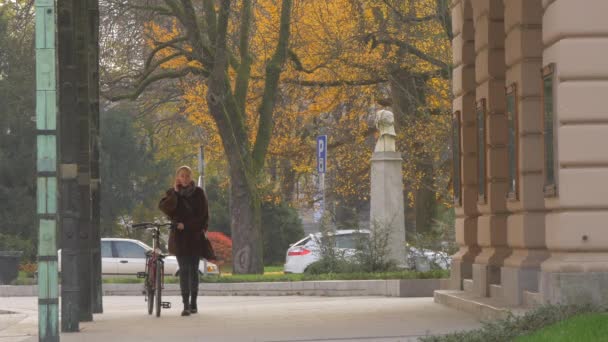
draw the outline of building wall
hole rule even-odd
[[[493,283],[501,286],[500,296],[510,304],[521,304],[523,291],[540,291],[545,302],[571,302],[588,301],[608,303],[608,270],[608,152],[608,107],[604,98],[608,96],[608,22],[604,17],[608,12],[608,0],[452,0],[454,67],[454,112],[461,118],[460,165],[462,189],[457,206],[457,240],[461,247],[456,255],[452,277],[452,287],[462,289],[464,281],[469,283],[468,289],[482,296],[490,296]],[[509,193],[509,111],[505,108],[507,88],[515,83],[517,128],[517,179],[516,194]],[[478,124],[475,111],[480,101],[486,105],[485,165],[486,169],[486,201],[478,202]],[[545,146],[554,146],[555,186],[546,186],[547,171]],[[547,144],[548,132],[545,127],[545,102],[552,103],[554,140]],[[543,93],[543,70],[552,71],[552,101]]]
[[[555,107],[557,147],[557,170],[556,195],[545,198],[545,204],[550,210],[546,218],[546,242],[552,256],[542,264],[541,290],[545,301],[554,302],[588,300],[608,302],[608,294],[601,290],[608,285],[608,175],[608,108],[603,100],[608,94],[608,21],[604,18],[608,10],[608,2],[603,0],[586,0],[583,7],[579,1],[559,0],[543,0],[543,31],[543,65],[554,63],[555,67]]]

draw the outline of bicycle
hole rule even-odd
[[[161,309],[167,309],[171,308],[171,302],[162,302],[162,290],[164,287],[164,261],[165,255],[161,253],[159,248],[160,242],[160,228],[163,227],[175,228],[174,224],[170,223],[156,223],[144,222],[146,223],[133,224],[131,227],[135,229],[142,229],[151,230],[153,234],[153,246],[152,250],[146,252],[146,265],[145,272],[138,272],[137,277],[145,279],[144,284],[144,293],[148,306],[148,314],[152,314],[155,306],[156,317],[160,317]]]

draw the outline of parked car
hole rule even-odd
[[[319,242],[322,235],[321,233],[314,233],[304,238],[291,245],[286,254],[286,261],[284,267],[284,273],[304,273],[307,267],[321,258]],[[406,260],[406,264],[407,268],[422,271],[426,271],[433,268],[449,269],[451,262],[451,257],[446,253],[412,247],[408,245],[406,248],[407,253]],[[356,252],[356,247],[359,236],[356,234],[365,234],[368,238],[371,233],[369,230],[339,230],[335,232],[335,247],[347,258],[354,256]]]
[[[420,271],[427,271],[434,268],[438,268],[446,270],[450,268],[451,264],[451,256],[445,252],[426,249],[422,249],[410,246],[409,244],[406,244],[406,264],[408,268]]]
[[[106,276],[119,275],[131,275],[135,276],[139,272],[144,272],[145,268],[146,252],[152,250],[152,248],[140,240],[116,238],[101,238],[101,245],[102,267],[102,275]],[[170,275],[179,276],[179,268],[177,260],[175,256],[167,256],[165,259],[165,275]],[[200,264],[198,272],[202,275],[211,274],[219,274],[219,268],[213,263],[203,259]],[[60,272],[61,262],[61,249],[58,253],[59,262],[58,264]]]
[[[286,254],[286,261],[284,268],[284,273],[303,273],[309,265],[321,259],[320,250],[320,246],[319,242],[322,236],[322,233],[314,233],[304,238],[291,245]],[[335,239],[335,246],[346,258],[351,257],[355,254],[357,242],[359,237],[357,234],[364,234],[369,236],[370,230],[338,230],[334,233]]]

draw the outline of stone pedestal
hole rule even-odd
[[[371,198],[370,227],[374,230],[374,224],[378,224],[383,226],[388,225],[391,227],[391,235],[389,240],[390,254],[390,258],[395,261],[400,265],[405,265],[405,229],[404,206],[402,172],[402,159],[399,152],[374,152],[371,161]]]

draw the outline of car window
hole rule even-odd
[[[364,239],[368,237],[366,234],[344,234],[342,235],[336,235],[335,240],[337,249],[338,248],[342,248],[355,249],[360,244],[362,240],[360,239]]]
[[[311,242],[311,238],[309,237],[306,238],[299,241],[295,244],[293,245],[294,247],[298,246],[302,246],[306,245],[310,240]]]
[[[102,241],[101,244],[101,254],[102,258],[111,258],[112,256],[112,252],[111,241]]]
[[[132,242],[124,241],[114,241],[118,254],[118,258],[145,258],[145,249],[137,244]]]

